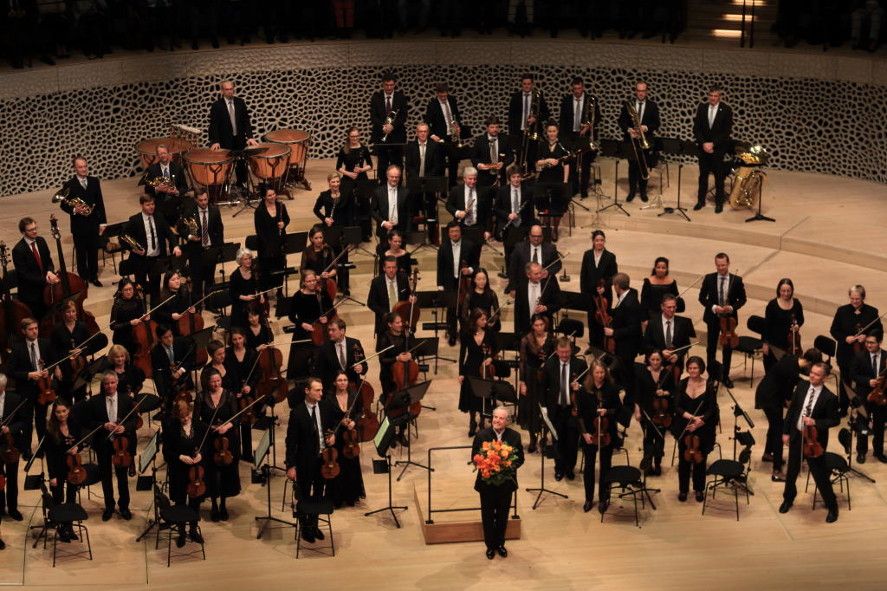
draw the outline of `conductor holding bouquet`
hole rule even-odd
[[[475,437],[472,449],[472,459],[478,473],[474,488],[480,495],[484,539],[486,546],[486,557],[492,560],[497,552],[502,558],[507,557],[505,546],[505,536],[512,495],[517,489],[517,469],[525,462],[520,433],[507,427],[509,416],[507,409],[499,407],[492,412],[492,425],[478,432]],[[498,451],[498,458],[492,461],[490,457]]]

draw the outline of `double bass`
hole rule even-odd
[[[175,297],[175,295],[171,295],[155,306],[146,311],[141,322],[135,325],[132,330],[133,340],[137,346],[137,350],[133,357],[133,364],[140,369],[141,369],[147,378],[153,378],[153,367],[151,359],[151,350],[157,342],[156,332],[158,323],[152,319],[150,319],[150,315],[159,308]]]

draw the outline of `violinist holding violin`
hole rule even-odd
[[[249,308],[261,307],[264,316],[265,310],[265,295],[259,295],[259,273],[255,266],[254,253],[246,248],[240,248],[236,255],[237,268],[232,271],[229,282],[229,293],[232,299],[231,318],[231,326],[245,327],[249,324],[248,313]]]
[[[545,389],[544,391],[543,368],[548,358],[555,353],[555,341],[549,331],[550,319],[543,315],[534,315],[531,320],[531,331],[522,337],[520,344],[520,371],[518,413],[518,425],[530,432],[530,440],[527,453],[536,453],[538,436],[543,430],[543,424],[539,409],[539,405],[544,403]]]
[[[792,353],[796,356],[801,355],[799,329],[804,323],[803,307],[800,301],[794,297],[794,286],[791,278],[782,278],[778,282],[776,290],[776,297],[769,301],[765,310],[765,328],[762,347],[764,354],[763,362],[766,372],[777,362],[777,353],[773,348],[781,350],[783,354]]]
[[[72,484],[69,478],[70,467],[83,446],[74,447],[83,437],[83,431],[77,422],[72,418],[72,404],[63,398],[58,398],[53,405],[47,426],[47,436],[43,444],[48,472],[50,489],[54,502],[59,504],[76,502],[78,485]],[[64,542],[78,539],[71,526],[59,526],[59,539]]]
[[[738,323],[737,311],[746,303],[746,293],[742,278],[729,272],[730,259],[726,253],[720,252],[715,255],[716,272],[708,274],[704,277],[699,293],[698,300],[704,307],[703,321],[707,324],[707,364],[711,367],[716,359],[717,348],[720,340],[722,344],[722,376],[712,376],[713,379],[719,379],[727,388],[733,388],[734,384],[729,377],[732,349],[730,341],[731,334],[735,336],[735,329]]]
[[[91,335],[86,323],[78,319],[78,310],[74,301],[66,300],[62,307],[62,321],[53,328],[50,340],[54,350],[56,359],[64,359],[59,366],[62,375],[58,385],[59,391],[64,393],[75,402],[85,399],[86,395],[86,383],[75,391],[74,386],[76,379],[86,366],[86,357],[92,355],[107,343],[107,338],[99,338],[93,339],[78,348],[80,344],[85,342]]]
[[[262,376],[257,364],[258,351],[247,348],[245,331],[238,327],[233,327],[230,332],[230,346],[225,349],[223,365],[229,387],[238,400],[239,407],[242,408],[255,400],[257,386]],[[255,422],[255,417],[263,413],[264,403],[257,403],[241,417],[240,428],[242,451],[241,458],[252,458],[252,427]]]
[[[674,393],[676,389],[675,372],[664,364],[662,351],[653,350],[646,354],[644,364],[634,363],[635,374],[634,385],[634,417],[642,427],[644,435],[643,446],[645,462],[643,468],[648,476],[661,476],[661,461],[664,454],[665,436],[673,421],[674,409]]]
[[[109,371],[102,375],[102,393],[86,401],[84,411],[86,429],[91,430],[101,426],[94,436],[91,445],[97,456],[105,506],[102,516],[102,521],[108,521],[113,516],[115,501],[112,480],[112,468],[117,484],[119,515],[126,520],[130,520],[133,516],[129,509],[130,497],[128,479],[128,466],[111,463],[115,452],[115,439],[120,439],[130,456],[130,462],[134,461],[132,457],[135,451],[137,415],[131,412],[135,403],[131,397],[118,395],[118,379],[116,373]],[[123,445],[117,442],[116,446]]]
[[[469,240],[462,238],[462,229],[457,221],[453,220],[446,225],[448,237],[440,246],[437,256],[437,286],[439,291],[446,291],[454,293],[460,293],[459,284],[463,278],[468,279],[479,266],[480,256],[480,247]],[[447,309],[448,344],[454,347],[457,337],[457,308],[459,301]]]
[[[458,405],[460,411],[469,414],[469,437],[474,437],[478,428],[484,429],[484,399],[474,395],[468,376],[479,377],[485,377],[485,369],[492,365],[496,350],[496,344],[495,333],[488,328],[488,318],[486,313],[478,308],[471,312],[468,322],[460,340],[460,351],[458,363],[460,391]]]
[[[171,327],[175,336],[181,336],[178,323],[180,318],[189,313],[196,313],[196,309],[192,305],[192,297],[189,287],[185,284],[185,280],[180,272],[174,270],[165,275],[159,301],[165,302],[153,312],[153,318],[157,323]]]
[[[610,469],[613,451],[617,440],[617,420],[622,405],[619,396],[618,388],[610,376],[609,369],[598,359],[592,362],[589,372],[584,380],[584,385],[571,393],[571,413],[575,412],[576,419],[585,458],[583,478],[585,494],[584,512],[589,512],[593,505],[595,482],[595,466],[597,455],[600,454],[599,511],[604,514],[609,504],[609,488],[604,486],[605,480]]]
[[[866,335],[877,335],[882,338],[884,333],[883,325],[879,317],[879,309],[865,303],[866,295],[865,287],[861,285],[852,285],[848,291],[849,303],[841,306],[836,310],[830,330],[830,335],[837,343],[837,351],[836,356],[841,378],[839,385],[840,407],[841,416],[846,416],[849,403],[847,388],[851,383],[854,355],[865,350],[864,343]]]
[[[332,301],[327,292],[320,289],[317,275],[313,271],[307,270],[301,275],[301,289],[292,295],[289,304],[289,319],[295,326],[293,337],[293,342],[312,338],[316,330],[325,330],[326,325],[335,312],[332,308]],[[289,355],[287,376],[290,380],[306,376],[311,365],[314,347],[310,343],[291,346]],[[315,330],[315,323],[319,324]]]
[[[248,349],[260,352],[269,346],[274,341],[273,334],[264,315],[264,309],[259,306],[254,304],[247,308],[247,318],[248,320],[243,332],[246,340],[245,345]]]
[[[124,346],[131,356],[139,352],[139,346],[136,341],[133,332],[133,328],[142,322],[150,319],[146,314],[145,302],[142,296],[140,288],[129,278],[122,278],[118,284],[118,288],[115,294],[110,317],[110,327],[113,332],[112,343]]]
[[[165,409],[172,410],[172,401],[177,393],[179,381],[184,381],[183,387],[191,387],[190,371],[194,368],[196,359],[193,342],[189,337],[174,337],[172,329],[168,326],[162,324],[157,326],[155,333],[157,338],[157,342],[151,351],[152,375],[156,390],[164,404]]]
[[[659,305],[661,313],[652,317],[648,323],[644,335],[643,349],[647,353],[655,351],[661,352],[663,365],[675,372],[675,382],[679,379],[684,367],[684,360],[689,352],[690,339],[696,337],[695,327],[690,319],[676,314],[677,306],[677,298],[670,294],[664,294]]]
[[[19,450],[24,449],[24,437],[28,427],[29,419],[28,414],[29,410],[27,401],[19,394],[7,391],[7,377],[0,372],[0,476],[4,477],[6,482],[5,489],[0,486],[0,515],[4,512],[17,521],[24,519],[18,509],[18,471],[20,459]]]
[[[205,495],[189,494],[200,492],[189,486],[192,467],[207,465],[206,455],[213,456],[207,452],[206,436],[207,425],[194,415],[194,406],[187,401],[180,399],[176,403],[172,416],[163,426],[163,457],[166,462],[169,478],[169,498],[177,505],[186,505],[198,512]],[[198,530],[196,522],[190,522],[188,535],[195,543],[202,543],[202,539]],[[176,546],[183,547],[185,539],[184,524],[181,524]]]
[[[824,462],[824,452],[828,444],[830,428],[838,425],[840,421],[837,397],[823,384],[829,372],[825,363],[816,363],[810,368],[809,383],[801,381],[795,390],[785,419],[782,442],[789,446],[788,465],[782,504],[779,508],[780,513],[787,513],[791,508],[797,493],[796,481],[800,471],[802,459],[806,459],[811,474],[828,511],[826,522],[831,523],[838,519],[838,508],[830,478],[830,472]]]
[[[606,249],[606,234],[601,230],[594,230],[591,236],[593,244],[593,248],[586,251],[583,256],[580,278],[580,291],[588,303],[588,320],[589,344],[600,349],[604,348],[603,326],[595,312],[605,303],[610,306],[613,300],[611,291],[612,279],[618,271],[618,265],[616,257],[612,252]]]
[[[325,496],[326,481],[321,474],[321,451],[328,446],[335,446],[337,438],[333,432],[337,425],[331,403],[327,400],[323,400],[323,386],[320,379],[312,377],[307,380],[304,390],[304,402],[294,404],[290,413],[285,441],[287,477],[294,482],[297,489],[296,497],[301,501],[321,501]],[[294,509],[301,525],[301,535],[307,542],[312,543],[317,539],[323,539],[324,535],[318,527],[316,517],[303,513],[298,503]]]
[[[572,394],[580,389],[580,384],[576,379],[586,370],[587,365],[584,359],[573,356],[573,345],[569,338],[562,336],[556,340],[556,356],[549,358],[544,365],[545,405],[550,419],[557,432],[558,455],[555,461],[555,479],[560,482],[565,476],[570,480],[575,479],[574,469],[578,453],[578,433],[572,413]]]
[[[337,428],[337,434],[335,446],[338,452],[338,461],[340,468],[340,474],[328,482],[328,494],[337,509],[345,505],[352,507],[362,498],[366,496],[361,469],[359,453],[359,439],[356,439],[358,447],[358,455],[345,451],[352,448],[345,440],[357,437],[355,418],[360,416],[363,409],[359,393],[353,388],[349,387],[349,378],[346,373],[339,371],[335,377],[328,399],[332,404],[332,416]]]
[[[884,424],[887,419],[887,407],[884,403],[884,384],[887,373],[887,351],[881,348],[882,339],[880,335],[869,335],[864,339],[865,351],[857,353],[854,361],[852,378],[854,382],[857,396],[864,400],[864,404],[872,423],[872,445],[874,453],[874,457],[883,463],[887,463],[887,458],[884,454]],[[868,437],[859,432],[857,439],[857,463],[864,463],[868,448]]]
[[[218,371],[213,368],[206,368],[204,372],[207,388],[195,399],[194,415],[210,429],[205,448],[208,456],[212,451],[212,457],[208,457],[205,463],[207,496],[211,498],[211,518],[213,522],[228,520],[229,516],[226,505],[226,498],[239,495],[241,488],[239,465],[241,447],[238,431],[239,419],[231,420],[238,411],[237,400],[233,394],[222,386],[222,377]]]
[[[716,398],[717,388],[716,379],[703,377],[707,365],[699,356],[691,356],[687,362],[686,369],[688,376],[680,381],[677,387],[675,403],[675,415],[671,429],[678,441],[679,464],[678,469],[679,491],[678,500],[684,503],[687,499],[691,476],[696,502],[704,501],[704,494],[708,455],[713,449],[716,437],[716,428],[719,418],[719,410]]]
[[[336,317],[327,323],[326,328],[329,338],[314,354],[312,375],[319,376],[324,384],[325,390],[329,391],[333,389],[335,377],[340,371],[345,373],[350,381],[356,383],[360,381],[360,377],[366,373],[368,366],[364,360],[366,356],[362,345],[358,339],[346,336],[347,325],[343,319]]]
[[[27,460],[31,457],[32,430],[30,424],[33,419],[38,440],[42,439],[46,432],[47,410],[55,391],[48,388],[52,386],[52,378],[61,378],[61,370],[57,367],[50,373],[43,369],[54,362],[52,345],[49,339],[38,337],[39,329],[37,321],[33,318],[26,318],[21,321],[19,328],[24,338],[14,344],[10,360],[11,375],[15,380],[17,393],[29,400],[30,404],[25,416],[29,426],[23,440],[22,456]]]
[[[393,311],[399,302],[410,300],[415,301],[415,296],[411,294],[408,275],[398,272],[397,258],[391,256],[385,256],[382,263],[382,273],[371,280],[367,302],[367,307],[375,313],[375,334],[381,336],[385,330],[384,316]]]
[[[409,363],[414,359],[408,349],[408,344],[404,328],[403,320],[400,315],[391,312],[385,315],[384,320],[387,329],[377,340],[376,351],[384,351],[379,355],[380,369],[379,378],[382,388],[380,399],[383,405],[387,404],[389,396],[397,390],[393,374],[393,366],[397,363]],[[392,440],[391,446],[395,447],[398,442],[405,446],[410,445],[406,436],[406,424],[400,421],[395,428],[396,432],[396,440]]]

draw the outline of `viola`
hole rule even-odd
[[[731,348],[736,348],[739,343],[739,338],[735,331],[737,324],[737,318],[730,316],[721,316],[719,320],[720,329],[719,340],[719,344],[723,347],[728,346]]]
[[[611,443],[611,436],[609,430],[609,419],[606,417],[598,416],[594,422],[595,427],[593,432],[590,433],[592,442],[590,444],[600,447],[608,447]]]
[[[229,466],[233,461],[233,455],[230,449],[230,440],[226,435],[222,434],[217,436],[214,441],[214,451],[213,460],[217,466]]]
[[[342,434],[343,447],[342,452],[343,456],[348,459],[354,459],[359,457],[360,453],[360,447],[361,439],[356,424],[355,428],[349,429],[345,428]],[[356,393],[352,394],[352,389],[349,388],[349,396],[355,396],[354,400],[348,409],[342,422],[341,426],[344,427],[344,421],[351,418],[352,411],[359,397]]]
[[[887,405],[887,393],[885,393],[885,385],[887,385],[887,369],[886,369],[880,373],[876,379],[876,385],[868,395],[867,400],[878,406],[883,406]]]
[[[820,458],[824,453],[824,449],[818,439],[818,430],[814,425],[804,426],[802,434],[803,436],[803,456],[806,458]]]
[[[492,379],[496,376],[495,371],[495,367],[492,362],[489,364],[482,364],[481,369],[481,377],[484,379]],[[492,357],[492,352],[490,347],[485,342],[482,346],[482,349],[485,360]]]
[[[125,436],[115,436],[112,442],[113,447],[112,460],[112,464],[116,467],[122,467],[129,468],[133,467],[133,459],[129,449],[129,439]]]
[[[684,436],[683,441],[685,446],[684,455],[685,462],[686,461],[699,464],[703,461],[704,456],[701,450],[701,440],[700,436],[692,433],[689,433]]]
[[[67,472],[66,480],[70,485],[79,486],[85,482],[87,478],[87,474],[85,468],[83,467],[81,458],[79,453],[77,454],[67,454],[66,460]]]
[[[336,478],[340,473],[341,469],[338,463],[338,452],[334,446],[326,445],[321,452],[322,465],[321,466],[321,474],[324,479],[329,480]],[[327,431],[326,436],[332,435],[332,431]]]
[[[204,320],[201,313],[196,311],[192,313],[189,309],[203,301],[202,299],[196,304],[192,301],[193,297],[189,289],[189,308],[182,312],[176,323],[180,336],[187,336],[203,330],[205,326]],[[205,348],[198,348],[195,361],[198,366],[204,366],[208,361],[208,354]]]
[[[670,427],[673,419],[670,407],[670,401],[668,396],[660,396],[656,395],[653,400],[653,421],[657,426],[666,428],[666,429]]]
[[[4,434],[4,440],[0,444],[0,461],[9,464],[18,462],[20,458],[20,453],[15,446],[13,436],[11,430]]]
[[[194,464],[189,467],[188,480],[186,491],[189,498],[196,498],[204,496],[206,493],[206,484],[204,480],[205,470],[201,464]]]
[[[603,327],[608,328],[612,326],[612,317],[609,312],[609,302],[603,294],[596,293],[593,299],[596,305],[595,316],[596,321]],[[604,336],[604,345],[607,352],[611,354],[615,353],[616,344],[614,336]],[[601,278],[598,283],[598,288],[605,288],[605,282]]]
[[[37,380],[38,396],[37,400],[39,404],[44,405],[54,402],[57,398],[57,394],[52,385],[52,376],[51,373],[46,377],[42,377]],[[41,370],[44,370],[45,365],[42,359],[37,363]]]
[[[860,340],[855,340],[852,344],[852,349],[854,354],[861,353],[865,351],[864,343],[859,341]],[[858,336],[864,333],[864,328],[860,321],[855,324],[855,335]]]

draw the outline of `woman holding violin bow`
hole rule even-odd
[[[339,259],[334,253],[333,249],[326,243],[324,227],[320,225],[314,225],[309,232],[309,243],[303,251],[300,266],[300,274],[304,274],[306,270],[312,270],[319,279],[320,289],[328,294],[331,300],[335,300],[338,290],[337,282],[338,276],[336,265]]]
[[[467,376],[473,376],[487,379],[495,376],[493,359],[497,351],[497,346],[495,334],[488,326],[488,315],[482,310],[476,309],[471,311],[465,328],[460,339],[460,350],[458,366],[459,370],[458,380],[460,384],[460,390],[458,406],[459,410],[469,414],[469,427],[468,436],[473,438],[478,429],[484,429],[484,417],[483,398],[475,396]]]
[[[413,358],[409,348],[409,344],[402,317],[393,311],[384,315],[384,321],[386,328],[385,332],[377,339],[376,349],[379,354],[380,368],[379,378],[382,389],[380,400],[384,406],[388,404],[390,395],[398,389],[394,377],[394,366],[399,363],[403,364],[413,362]],[[404,446],[408,446],[409,442],[406,435],[406,424],[399,424],[396,428],[396,441]],[[392,442],[392,446],[396,446],[396,443]]]
[[[232,302],[231,314],[230,318],[232,326],[246,327],[249,323],[248,315],[251,308],[261,308],[265,316],[268,312],[268,301],[264,294],[259,294],[260,276],[260,270],[256,269],[253,252],[246,248],[242,248],[237,251],[236,261],[238,265],[231,274],[229,280],[229,292]]]
[[[175,402],[173,411],[163,427],[163,456],[167,466],[170,498],[176,505],[186,505],[198,512],[207,490],[205,475],[206,465],[213,463],[213,454],[207,443],[208,426],[195,416],[193,404],[181,398]],[[190,522],[188,536],[195,543],[204,542],[195,522]],[[181,524],[176,542],[178,547],[185,546],[185,524]]]
[[[146,305],[140,287],[128,278],[122,278],[119,283],[110,315],[110,327],[113,332],[112,343],[124,346],[130,355],[134,355],[140,350],[134,334],[134,327],[145,321],[151,320],[146,315]]]
[[[611,465],[613,450],[618,444],[617,418],[622,407],[619,395],[619,388],[611,378],[609,370],[602,360],[596,358],[589,367],[584,382],[578,390],[571,390],[571,413],[577,422],[585,460],[583,479],[585,492],[584,512],[589,512],[593,506],[595,483],[595,465],[599,454],[600,458],[599,501],[599,511],[604,514],[609,504],[609,487],[603,486]]]
[[[342,228],[354,226],[353,211],[353,197],[351,192],[345,193],[341,191],[341,176],[337,173],[330,173],[327,177],[329,189],[320,193],[314,205],[313,212],[318,218],[323,229],[326,243],[330,245],[337,256],[342,253]],[[347,268],[342,268],[339,279],[339,287],[345,295],[350,295],[349,284],[349,273]],[[340,262],[344,264],[348,262],[348,256],[346,253]]]
[[[311,360],[313,347],[311,343],[295,344],[299,341],[312,340],[315,346],[325,343],[327,337],[326,324],[335,314],[332,299],[327,291],[322,288],[315,271],[305,270],[301,276],[301,289],[293,294],[289,303],[289,319],[295,326],[292,345],[290,350],[287,375],[288,379],[296,379],[307,376],[307,370],[311,365]]]
[[[62,306],[62,321],[53,328],[50,340],[55,351],[57,359],[62,360],[59,366],[61,373],[61,377],[58,384],[58,391],[64,392],[75,402],[86,399],[86,380],[75,389],[75,383],[87,367],[87,358],[107,345],[107,337],[101,333],[93,316],[89,327],[86,322],[78,319],[78,309],[73,300],[67,300]]]
[[[346,372],[339,372],[334,379],[333,388],[326,397],[332,404],[332,416],[336,429],[335,449],[337,453],[337,461],[339,468],[339,474],[327,483],[327,495],[333,502],[337,509],[345,505],[353,507],[358,501],[366,496],[360,464],[360,438],[357,428],[357,419],[363,412],[361,397],[357,390],[358,384],[350,383]]]
[[[489,276],[485,268],[478,268],[471,277],[468,291],[462,303],[462,311],[460,315],[464,326],[469,320],[471,311],[478,309],[484,311],[487,316],[487,329],[497,334],[501,328],[501,317],[498,296],[490,287]]]
[[[239,411],[245,408],[255,400],[256,394],[256,389],[261,377],[257,366],[259,353],[254,349],[247,349],[245,331],[238,327],[233,327],[229,334],[230,344],[225,350],[223,365],[226,370],[227,383],[237,399]],[[264,407],[262,402],[250,407],[241,417],[240,424],[240,436],[242,448],[241,458],[252,458],[252,428]]]
[[[798,299],[794,298],[794,286],[792,280],[788,278],[781,278],[778,283],[776,289],[776,297],[768,302],[765,311],[765,330],[762,336],[763,346],[765,371],[769,371],[781,356],[789,353],[797,357],[802,354],[800,335],[799,329],[804,323],[803,307]]]
[[[543,430],[543,423],[538,406],[545,402],[544,363],[555,353],[555,341],[549,330],[549,317],[542,315],[535,315],[531,320],[531,331],[522,337],[520,344],[520,371],[518,411],[518,425],[530,432],[530,441],[527,452],[536,453],[538,436]]]
[[[86,474],[79,455],[83,445],[77,445],[85,433],[72,416],[72,404],[63,398],[59,398],[53,404],[47,427],[47,435],[43,443],[51,493],[55,504],[76,502],[78,488],[85,480]],[[59,526],[59,541],[68,542],[78,539],[71,526]]]
[[[644,459],[642,468],[648,476],[661,476],[661,460],[664,455],[665,435],[671,427],[674,416],[674,394],[681,375],[680,365],[665,365],[661,351],[653,350],[646,355],[644,364],[636,363],[634,385],[636,391],[634,409],[634,417],[642,427],[644,435],[643,440]]]
[[[719,408],[716,398],[718,383],[716,377],[705,378],[706,363],[698,356],[692,356],[687,360],[686,367],[687,377],[681,380],[677,386],[675,404],[675,414],[671,429],[678,443],[679,462],[678,467],[679,491],[678,500],[684,503],[687,499],[691,476],[696,502],[704,501],[704,494],[708,455],[713,449],[716,437],[716,429],[719,419]]]
[[[222,386],[222,377],[216,369],[211,367],[204,370],[201,380],[206,382],[206,389],[196,397],[194,411],[196,417],[203,423],[207,425],[210,431],[206,446],[207,459],[205,463],[207,495],[211,498],[211,518],[213,522],[228,520],[229,516],[226,505],[226,498],[236,496],[240,493],[241,485],[238,467],[241,447],[238,431],[239,419],[234,418],[238,413],[237,397]]]

